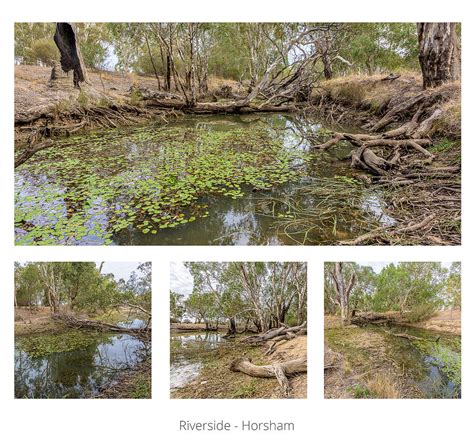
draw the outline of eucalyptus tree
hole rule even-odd
[[[334,306],[338,306],[340,311],[341,326],[350,325],[351,321],[350,300],[350,296],[357,280],[357,276],[353,267],[350,263],[337,262],[333,263],[326,263],[325,267],[328,271],[330,278],[331,293],[330,291],[327,296],[328,298]]]
[[[457,34],[457,23],[418,23],[417,26],[419,46],[419,58],[423,79],[423,84],[424,88],[439,86],[446,82],[460,79],[461,73],[461,53],[459,36]]]

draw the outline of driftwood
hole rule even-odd
[[[77,329],[85,329],[94,330],[102,332],[115,332],[133,335],[141,338],[148,339],[151,337],[151,327],[139,328],[132,328],[122,327],[118,325],[86,319],[79,319],[73,316],[65,314],[58,313],[51,315],[53,319],[65,324],[69,327]]]
[[[267,341],[271,340],[275,340],[276,338],[280,338],[280,340],[284,340],[287,334],[291,335],[292,334],[298,335],[301,330],[301,335],[306,332],[306,322],[303,322],[301,325],[293,327],[289,327],[283,324],[282,323],[280,327],[271,329],[264,333],[257,335],[246,337],[241,341],[253,344],[260,344]]]
[[[43,142],[35,144],[28,145],[15,160],[14,164],[14,168],[16,168],[25,162],[35,154],[39,151],[53,146],[52,140],[47,140]]]
[[[253,377],[266,378],[276,378],[281,386],[282,393],[284,397],[289,397],[291,393],[291,386],[287,377],[299,373],[307,373],[307,359],[306,357],[274,364],[258,366],[253,364],[249,358],[242,358],[234,360],[230,365],[230,370],[236,372],[241,372]]]

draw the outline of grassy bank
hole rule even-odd
[[[438,341],[426,339],[426,341],[401,339],[391,335],[389,328],[361,328],[353,325],[341,328],[336,317],[325,317],[325,398],[412,398],[445,397],[442,385],[438,386],[425,375],[427,363],[432,361],[424,361],[422,357],[426,355],[431,360],[442,362],[441,368],[445,376],[460,385],[460,338],[453,336],[447,338],[445,342],[438,345]],[[428,384],[432,385],[427,391]]]
[[[368,122],[379,119],[393,107],[423,91],[421,74],[406,71],[394,80],[383,80],[387,75],[376,74],[372,75],[349,75],[322,82],[313,92],[312,96],[313,104],[328,120],[340,123],[357,124],[361,127]],[[440,139],[445,138],[455,141],[461,138],[461,85],[459,81],[446,84],[438,88],[440,96],[439,107],[443,112],[442,117],[434,124],[432,129],[429,133],[431,137]]]

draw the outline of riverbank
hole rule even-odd
[[[264,355],[269,346],[265,344],[255,346],[251,346],[241,341],[243,337],[239,337],[220,343],[218,347],[206,349],[189,348],[184,350],[171,349],[172,363],[176,354],[185,355],[187,362],[198,361],[200,364],[198,373],[192,380],[183,387],[172,389],[170,394],[171,398],[216,399],[267,398],[282,398],[282,393],[276,378],[258,378],[249,376],[240,372],[231,372],[230,367],[232,362],[243,357],[249,358],[255,365],[264,365],[281,362],[306,356],[306,336],[298,337],[277,346],[275,352],[269,356]],[[299,374],[289,378],[292,390],[290,398],[306,398],[307,392],[307,374]]]
[[[71,119],[57,124],[55,116],[70,118],[71,112],[62,103],[66,97],[80,106],[80,91],[72,88],[65,96],[46,85],[44,69],[36,93],[43,98],[31,98],[38,120],[24,115],[29,82],[35,82],[26,72],[35,67],[19,66],[17,124],[16,232],[18,244],[245,244],[460,245],[461,239],[460,83],[454,82],[424,93],[419,76],[407,73],[387,82],[383,76],[350,76],[322,82],[308,102],[297,103],[292,114],[217,115],[220,111],[211,104],[235,104],[239,84],[230,84],[232,99],[215,88],[202,98],[202,104],[210,104],[206,115],[187,115],[171,122],[178,112],[200,112],[176,103],[183,96],[153,92],[153,79],[96,72],[93,80],[95,90],[100,82],[114,103],[89,100]],[[415,145],[407,131],[407,120],[425,110],[423,134]],[[90,118],[90,111],[103,111],[105,102],[108,109],[100,116],[102,130],[90,131],[91,125],[82,124],[84,115]],[[139,189],[126,183],[136,173],[153,175],[153,181]],[[116,120],[107,111],[125,106],[136,109],[134,116]],[[45,220],[43,206],[31,217],[32,201],[53,196]],[[89,225],[97,209],[110,218],[108,223]],[[161,205],[149,202],[158,185],[164,199]],[[170,172],[183,163],[188,177],[183,180]],[[128,201],[110,212],[105,198],[116,204],[117,196]],[[55,191],[32,174],[50,178],[58,187]],[[402,138],[385,140],[386,130],[403,132]],[[364,132],[357,137],[340,133],[342,123],[349,123],[348,132]],[[56,109],[43,112],[36,110],[52,99]],[[148,126],[120,129],[121,124],[136,124],[147,120]],[[159,159],[163,151],[173,164],[171,170]],[[372,132],[375,125],[385,119],[383,133]],[[73,134],[81,129],[89,132],[61,139],[52,137]],[[56,206],[61,202],[72,203],[67,211]],[[204,228],[200,219],[207,216],[212,225]],[[24,133],[34,133],[26,147]],[[223,218],[230,211],[238,217],[227,220]],[[366,158],[379,164],[372,167],[365,162]],[[394,111],[406,103],[410,103],[406,110]],[[343,143],[331,142],[335,135]],[[307,199],[317,199],[316,207]],[[206,209],[212,202],[213,214]],[[331,143],[331,150],[321,146]],[[65,185],[68,198],[62,195]],[[94,186],[92,198],[89,183]],[[429,114],[438,114],[435,121]],[[211,129],[199,129],[204,124]],[[245,220],[250,213],[254,218]]]
[[[106,387],[102,389],[97,398],[108,399],[151,399],[152,386],[151,373],[151,359],[147,359],[131,369],[123,372],[119,377]]]
[[[387,328],[371,325],[360,327],[353,325],[341,328],[337,317],[325,316],[325,398],[444,398],[459,397],[461,389],[461,337],[450,333],[404,326]]]

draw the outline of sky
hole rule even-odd
[[[177,293],[187,296],[192,293],[193,285],[193,279],[191,275],[187,269],[182,262],[172,262],[170,266],[170,290]]]
[[[170,268],[170,290],[177,293],[187,296],[192,293],[193,285],[193,278],[182,262],[172,262]],[[359,265],[369,266],[378,274],[387,265],[391,262],[358,262]],[[442,262],[443,267],[449,268],[452,262]],[[396,265],[399,262],[392,262]],[[132,263],[123,263],[126,264],[134,264]],[[119,262],[114,264],[120,264]]]
[[[126,281],[128,280],[132,272],[138,268],[139,262],[105,262],[102,269],[102,274],[107,274],[112,273],[116,280],[123,279]],[[96,265],[100,266],[101,261],[96,261]]]

